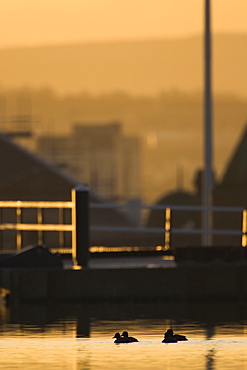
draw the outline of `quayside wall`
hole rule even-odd
[[[233,302],[240,301],[247,301],[247,263],[226,264],[222,263],[181,265],[175,268],[137,268],[115,269],[91,269],[87,268],[79,270],[47,269],[0,269],[0,287],[9,290],[9,301],[29,301],[44,302],[48,301],[75,302],[96,302],[111,301],[115,302],[130,301],[165,301],[169,302],[184,301],[198,302],[203,301],[229,301]]]

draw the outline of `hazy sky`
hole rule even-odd
[[[178,37],[201,33],[203,29],[203,12],[205,0],[7,0],[2,1],[0,15],[0,47],[11,46],[61,43],[126,39],[139,39],[159,37]],[[212,6],[212,25],[213,31],[236,32],[247,32],[247,0],[211,0]]]

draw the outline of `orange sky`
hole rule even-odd
[[[138,39],[160,37],[179,37],[203,32],[203,10],[205,0],[72,0],[7,0],[1,5],[0,20],[0,47],[13,46],[92,41],[127,39]],[[236,32],[247,32],[247,0],[211,0],[212,6],[212,25],[213,31]]]

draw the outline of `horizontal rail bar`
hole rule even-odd
[[[9,230],[28,231],[74,231],[74,225],[70,224],[20,224],[22,223],[14,224],[10,223],[6,223],[4,224],[0,224],[0,230]]]
[[[140,209],[161,210],[165,210],[166,208],[170,208],[171,210],[198,211],[202,211],[206,209],[206,207],[200,206],[175,205],[165,204],[167,205],[154,205],[140,204],[136,205],[130,204],[124,204],[102,203],[90,203],[90,208],[95,209],[128,209],[126,208],[133,209]],[[209,210],[216,212],[241,212],[247,208],[245,207],[234,207],[216,206],[212,206]]]
[[[0,201],[0,208],[72,208],[74,207],[74,203],[69,201]]]
[[[7,223],[5,224],[0,224],[0,230],[9,230],[30,231],[74,231],[74,226],[70,224],[15,224]],[[152,233],[162,233],[169,231],[161,228],[146,228],[124,227],[98,226],[91,226],[90,229],[92,231],[110,231],[129,232]],[[172,234],[201,234],[206,231],[202,229],[171,229],[169,232]],[[244,233],[238,230],[211,230],[210,233],[217,235],[243,235]]]
[[[138,232],[149,233],[147,232],[153,233],[164,232],[164,229],[162,228],[153,228],[135,227],[121,227],[103,226],[90,226],[90,230],[93,231],[113,231],[132,232]]]
[[[151,233],[162,233],[169,232],[172,234],[200,234],[205,233],[205,229],[178,229],[176,228],[168,230],[161,228],[149,228],[135,227],[137,228],[131,227],[121,227],[99,226],[91,226],[90,229],[92,231],[109,231],[130,232]],[[220,235],[240,235],[240,236],[244,234],[241,230],[215,230],[217,229],[209,231],[211,234]]]
[[[240,236],[244,234],[241,230],[223,230],[211,229],[208,233],[208,234],[217,235],[238,235]],[[180,234],[199,234],[206,233],[207,231],[202,229],[171,229],[170,231],[171,233]]]
[[[90,203],[90,208],[95,209],[127,209],[125,208],[134,209],[142,209],[161,210],[165,210],[166,208],[170,208],[173,210],[184,210],[201,211],[205,210],[205,207],[199,206],[170,205],[169,204],[165,205],[149,205],[143,204],[139,205],[125,204],[101,203]],[[0,201],[0,208],[61,208],[74,208],[74,203],[69,201]],[[241,212],[247,207],[232,207],[218,206],[214,206],[210,208],[211,211],[220,212]]]

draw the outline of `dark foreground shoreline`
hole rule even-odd
[[[61,269],[52,268],[48,269],[18,269],[0,269],[0,287],[7,291],[9,301],[32,302],[156,302],[160,301],[169,302],[247,302],[247,263],[243,261],[228,263],[218,260],[206,264],[194,262],[186,262],[177,264],[173,261],[166,261],[161,258],[156,260],[148,259],[147,265],[136,258],[136,267],[125,262],[119,265],[112,261],[104,264],[103,258],[99,261],[93,260],[91,267],[80,269],[67,268]]]

